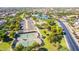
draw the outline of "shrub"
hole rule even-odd
[[[39,48],[38,51],[48,51],[48,49],[44,48]]]
[[[16,48],[15,50],[20,51],[21,51],[25,48],[21,45],[23,44],[19,44]]]

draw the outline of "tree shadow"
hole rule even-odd
[[[48,49],[46,48],[39,48],[38,51],[48,51]]]

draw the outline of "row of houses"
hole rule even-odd
[[[74,27],[74,31],[77,38],[79,39],[79,19],[76,19],[73,25]]]

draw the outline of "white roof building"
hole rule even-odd
[[[74,28],[79,28],[79,19],[77,19],[73,25],[76,27]]]

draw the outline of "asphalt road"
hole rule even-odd
[[[66,39],[71,50],[72,51],[79,51],[79,47],[78,46],[71,35],[69,31],[62,21],[58,20],[58,21],[64,30],[66,34],[66,38],[68,39]]]

